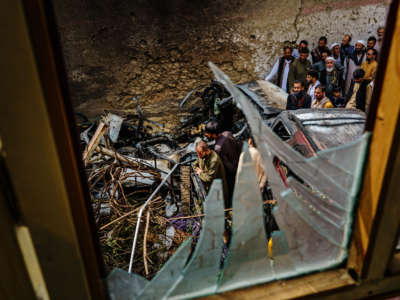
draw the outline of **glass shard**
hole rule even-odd
[[[138,297],[130,298],[131,299],[139,299],[143,300],[148,299],[166,299],[168,294],[175,286],[179,280],[182,271],[189,256],[191,248],[192,239],[188,237],[181,245],[175,253],[165,264],[162,268],[152,280],[148,283],[146,285],[142,293]]]
[[[270,255],[272,260],[272,264],[275,278],[276,279],[286,278],[298,274],[294,263],[289,255],[290,251],[288,242],[284,232],[280,231],[274,231],[271,235],[271,239],[269,243],[270,245]]]
[[[148,282],[149,281],[139,275],[127,272],[127,271],[118,268],[114,268],[107,278],[107,283],[109,294],[111,300],[121,300],[132,299],[141,293],[143,289]]]
[[[238,172],[233,198],[231,245],[221,273],[218,279],[224,224],[224,219],[221,182],[215,181],[205,203],[205,215],[201,236],[190,262],[184,267],[190,251],[190,240],[185,241],[174,255],[152,281],[147,283],[140,278],[131,278],[123,273],[114,273],[113,278],[121,277],[121,286],[109,277],[111,289],[115,291],[119,286],[126,290],[114,292],[112,299],[122,299],[120,295],[125,295],[130,299],[180,299],[203,296],[217,292],[221,292],[334,267],[342,263],[347,256],[354,208],[370,134],[365,133],[347,144],[319,151],[311,159],[304,156],[283,140],[266,124],[253,104],[232,83],[226,75],[210,63],[218,81],[222,82],[232,95],[238,107],[242,109],[262,157],[262,162],[277,204],[272,213],[280,229],[272,234],[268,245],[264,228],[263,205],[253,162],[246,146],[241,158],[242,167]],[[312,128],[316,139],[321,121],[318,117],[303,124]],[[363,120],[350,116],[351,122],[361,124]],[[327,121],[326,125],[336,122],[334,118]],[[324,143],[328,144],[329,140],[325,138]],[[145,284],[143,291],[138,294]]]
[[[263,213],[263,205],[260,190],[257,181],[254,165],[246,146],[242,155],[241,159],[243,163],[241,170],[238,170],[238,176],[234,191],[233,198],[232,232],[231,243],[228,258],[226,258],[221,280],[217,292],[221,292],[247,286],[253,285],[273,279],[274,275],[267,252],[267,240],[264,228]]]
[[[188,264],[182,273],[181,280],[177,286],[169,296],[168,299],[185,299],[212,294],[216,291],[219,268],[221,258],[223,242],[224,222],[224,205],[222,183],[220,179],[213,180],[213,182],[204,205],[204,210],[205,216],[202,223],[202,230],[195,250]]]
[[[273,213],[281,232],[272,236],[273,264],[276,278],[282,278],[282,272],[289,276],[336,266],[346,258],[353,216],[353,211],[362,176],[363,164],[371,133],[365,133],[352,140],[347,138],[346,144],[317,152],[315,156],[307,158],[295,150],[278,136],[273,131],[265,122],[251,101],[233,85],[229,78],[214,65],[210,62],[210,66],[218,81],[222,82],[232,95],[246,117],[263,159],[264,168],[268,176],[268,183],[272,190],[278,206]],[[326,122],[319,117],[323,110],[309,110],[314,118],[309,122],[302,125],[312,127],[314,133],[323,130],[323,126],[329,126],[336,122],[334,115]],[[346,116],[350,124],[358,124],[354,130],[362,129],[363,118],[355,112],[347,111]],[[289,250],[288,254],[281,254],[285,242]],[[289,256],[291,263],[280,267],[279,263],[286,263]],[[330,142],[325,138],[325,143]]]

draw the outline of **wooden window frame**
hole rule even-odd
[[[106,287],[102,284],[105,274],[90,205],[90,198],[79,146],[79,136],[76,131],[72,105],[70,101],[60,43],[57,33],[53,10],[49,1],[31,0],[20,1],[6,0],[0,5],[1,16],[18,29],[19,40],[6,35],[8,45],[0,50],[3,57],[13,57],[13,49],[20,47],[25,60],[30,63],[28,73],[24,64],[15,58],[8,71],[23,72],[29,84],[20,103],[6,103],[16,97],[19,82],[16,76],[7,76],[6,71],[2,71],[4,96],[1,100],[2,107],[9,104],[15,115],[1,114],[0,128],[6,125],[7,130],[0,131],[5,151],[13,153],[23,147],[24,138],[29,136],[21,127],[40,137],[35,143],[35,153],[25,153],[31,161],[39,157],[37,151],[51,148],[53,152],[28,168],[16,160],[24,157],[16,155],[5,156],[11,180],[15,188],[21,212],[27,225],[31,226],[32,236],[51,298],[62,299],[82,298],[87,299],[107,299]],[[399,1],[393,1],[390,8],[377,78],[366,129],[373,132],[362,185],[348,261],[345,266],[337,269],[233,291],[208,297],[218,299],[254,299],[272,296],[276,299],[310,297],[332,299],[339,296],[347,298],[362,298],[396,292],[400,293],[400,253],[393,256],[400,226],[400,121],[399,117],[400,105],[400,74],[396,68],[400,57],[400,18]],[[35,199],[36,203],[32,205],[29,189],[21,184],[28,182],[43,190],[44,195],[48,195],[43,187],[38,186],[50,169],[57,172],[57,188],[63,192],[59,198],[53,200],[50,196]],[[60,220],[46,219],[46,226],[52,229],[51,235],[38,227],[37,218],[47,218],[41,211],[35,208],[51,203],[56,208],[62,207],[66,211],[58,212]],[[61,252],[59,256],[52,256],[52,260],[46,260],[46,255],[54,255],[47,249],[53,245],[51,238],[58,234],[67,237],[75,252],[71,253]],[[28,101],[29,91],[38,107],[33,118],[31,111],[26,111],[22,101]],[[75,274],[66,290],[63,274]],[[20,258],[17,264],[22,277],[28,278]],[[43,133],[30,127],[40,120]],[[70,260],[73,254],[76,263],[67,266],[61,262]],[[0,280],[8,282],[7,272],[3,272]],[[27,293],[32,293],[31,286],[27,285]],[[49,169],[34,169],[43,165]],[[43,178],[35,178],[39,173]],[[8,229],[12,221],[7,221]]]

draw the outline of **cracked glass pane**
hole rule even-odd
[[[224,221],[224,205],[222,183],[220,179],[213,180],[213,182],[204,205],[205,216],[202,223],[202,230],[195,250],[188,264],[183,271],[180,282],[169,296],[168,299],[186,299],[204,295],[213,294],[216,290],[223,243]]]
[[[140,295],[135,299],[165,299],[166,295],[175,287],[178,282],[180,278],[181,273],[188,259],[191,248],[192,238],[187,238],[181,245],[175,253],[166,263],[153,279],[147,284]]]
[[[229,253],[225,263],[218,290],[220,292],[256,284],[261,282],[265,282],[274,278],[272,268],[267,253],[267,240],[264,228],[263,205],[260,191],[253,162],[251,158],[247,146],[241,156],[242,169],[238,171],[238,177],[235,186],[233,197],[232,232],[231,243]]]
[[[127,271],[117,268],[116,268],[107,276],[107,283],[109,294],[111,300],[125,300],[136,296],[141,293],[141,292],[148,282],[149,281],[139,275],[127,272]]]
[[[310,272],[336,267],[346,259],[356,198],[360,185],[362,171],[370,134],[359,132],[354,140],[346,139],[346,134],[352,130],[360,131],[364,123],[357,112],[344,110],[343,123],[345,140],[342,145],[325,150],[322,145],[329,145],[328,140],[318,139],[312,140],[319,134],[328,134],[336,124],[334,118],[326,120],[318,114],[324,114],[318,109],[311,117],[298,111],[299,117],[293,121],[287,112],[280,114],[282,123],[275,123],[280,127],[274,128],[268,126],[250,100],[231,83],[228,77],[212,64],[210,65],[218,81],[222,82],[232,95],[246,117],[262,159],[263,166],[268,178],[268,185],[272,190],[276,204],[272,213],[279,228],[271,233],[269,242],[265,231],[263,201],[258,184],[254,163],[250,157],[247,145],[244,147],[233,196],[232,231],[228,254],[220,271],[224,222],[221,183],[215,181],[206,201],[204,221],[201,236],[189,263],[185,266],[190,250],[190,240],[185,241],[174,255],[152,281],[147,283],[139,299],[184,299],[212,294],[299,275]],[[321,140],[320,145],[310,152],[306,144],[315,144]],[[299,128],[307,127],[312,133],[307,137]]]
[[[303,273],[333,267],[343,262],[347,255],[355,202],[360,185],[362,170],[370,135],[369,133],[363,133],[363,118],[355,111],[342,110],[344,122],[340,128],[341,145],[325,150],[330,146],[328,138],[337,139],[338,130],[335,118],[326,118],[326,111],[318,110],[308,111],[310,115],[298,113],[295,121],[291,120],[288,112],[282,113],[282,119],[287,118],[289,125],[296,129],[307,127],[307,132],[311,133],[311,142],[320,141],[317,152],[307,157],[306,153],[293,146],[291,128],[270,128],[263,119],[253,103],[231,83],[230,79],[211,63],[210,65],[217,79],[222,82],[230,92],[245,115],[262,156],[265,171],[268,175],[268,182],[278,203],[273,213],[280,230],[272,235],[271,248],[274,271],[277,279],[282,277],[281,271],[288,276],[299,275]],[[276,134],[285,129],[283,139]],[[352,140],[348,136],[359,136]],[[340,110],[332,110],[332,115]]]

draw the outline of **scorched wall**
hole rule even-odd
[[[163,103],[175,106],[187,91],[200,84],[208,82],[213,78],[206,62],[213,61],[236,82],[244,82],[265,77],[280,52],[284,41],[307,39],[313,48],[322,34],[327,36],[328,44],[341,40],[344,33],[353,33],[353,40],[360,38],[367,39],[370,34],[376,35],[378,25],[384,24],[389,1],[381,0],[324,1],[312,0],[213,0],[118,0],[53,0],[66,64],[73,103],[78,111],[97,111],[105,108],[129,112],[137,107],[131,98],[138,95],[143,104],[161,108]]]

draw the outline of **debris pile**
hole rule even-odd
[[[197,96],[197,104],[191,104],[185,118],[181,119],[181,125],[171,132],[164,130],[164,125],[145,118],[137,99],[137,115],[129,115],[122,117],[109,113],[92,122],[82,115],[78,115],[78,124],[82,143],[83,157],[87,175],[94,215],[105,264],[109,271],[116,267],[128,269],[135,230],[138,220],[138,212],[149,197],[157,188],[174,166],[179,163],[178,167],[159,189],[155,195],[145,208],[141,221],[133,264],[133,272],[140,274],[149,279],[155,275],[183,241],[190,235],[195,242],[201,228],[202,203],[205,197],[205,193],[198,178],[193,172],[190,164],[196,157],[194,142],[197,137],[202,137],[201,124],[213,117],[219,102],[226,106],[227,98],[219,84],[213,83],[210,87],[203,88],[203,93],[195,95],[191,93],[186,97],[181,106],[191,97]],[[233,131],[241,135],[245,130],[245,122],[236,111],[233,119],[224,121],[232,124]],[[234,106],[230,103],[230,110]]]

